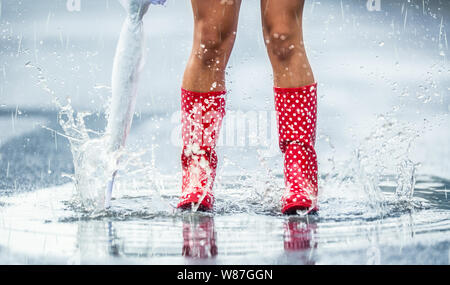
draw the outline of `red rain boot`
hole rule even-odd
[[[182,89],[181,108],[182,106],[182,131],[183,147],[181,159],[182,163],[182,193],[178,207],[183,209],[192,208],[204,211],[212,210],[214,201],[212,189],[216,173],[217,161],[217,156],[215,152],[216,143],[218,139],[223,118],[225,115],[225,91],[201,93],[197,92],[193,92]]]
[[[277,118],[279,135],[279,146],[284,155],[285,192],[282,197],[282,213],[287,214],[296,213],[297,210],[305,210],[309,212],[317,210],[317,195],[318,191],[317,174],[317,159],[314,147],[316,134],[317,96],[316,94],[317,84],[297,88],[274,88],[275,94],[275,106],[277,114]]]

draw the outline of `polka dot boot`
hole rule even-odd
[[[274,88],[275,94],[275,105],[277,117],[279,136],[279,146],[284,155],[284,163],[285,191],[282,197],[282,213],[287,214],[295,213],[299,210],[309,212],[318,210],[317,205],[318,182],[317,179],[317,159],[314,147],[316,134],[317,98],[317,84],[297,88]]]
[[[182,192],[178,208],[206,211],[212,210],[214,201],[213,188],[217,165],[217,156],[215,150],[216,143],[218,139],[223,118],[225,115],[225,91],[219,92],[209,92],[205,93],[193,92],[182,89],[181,103],[182,111],[182,132],[183,148],[181,157],[182,167]]]

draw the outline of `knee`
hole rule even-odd
[[[288,24],[278,24],[270,27],[265,27],[265,41],[268,52],[271,54],[273,58],[279,61],[289,61],[298,49],[299,45],[303,43],[295,41],[299,39],[295,33],[298,29]]]
[[[214,26],[207,23],[200,23],[198,29],[197,39],[196,56],[200,59],[201,63],[207,66],[217,66],[223,64],[224,56],[230,53],[232,48],[234,44],[234,40],[236,36],[236,30],[234,29],[221,28],[220,26]]]

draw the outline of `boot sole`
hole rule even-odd
[[[282,208],[281,212],[285,215],[296,215],[298,210],[303,211],[307,211],[308,216],[309,215],[312,214],[316,214],[318,211],[318,207],[316,206],[310,210],[311,204],[306,203],[302,202],[298,202],[296,203],[292,203]]]

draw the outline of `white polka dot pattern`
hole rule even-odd
[[[285,192],[282,197],[282,212],[284,213],[300,209],[308,209],[316,207],[317,193],[318,188],[317,181],[317,159],[314,147],[315,143],[316,131],[317,103],[317,84],[296,88],[274,88],[275,94],[275,105],[277,117],[279,136],[279,146],[284,155]]]
[[[182,115],[182,131],[183,149],[181,158],[183,175],[182,182],[182,193],[178,207],[183,208],[189,207],[194,203],[200,203],[200,208],[207,210],[211,210],[214,202],[212,190],[217,168],[217,156],[215,150],[216,143],[218,139],[223,118],[225,115],[225,91],[201,93],[189,91],[182,89],[181,103]]]

